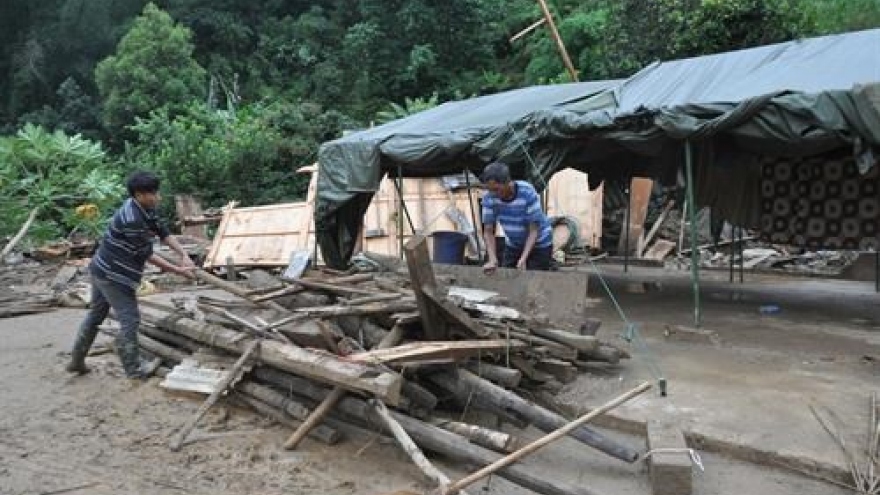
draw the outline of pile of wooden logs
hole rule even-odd
[[[450,483],[422,454],[422,449],[471,465],[487,466],[519,447],[516,439],[500,431],[446,419],[470,408],[489,412],[504,421],[523,426],[530,424],[548,433],[561,429],[568,420],[519,396],[517,390],[568,381],[590,361],[616,362],[626,354],[594,337],[596,324],[586,325],[583,334],[559,330],[513,308],[497,304],[483,292],[447,288],[434,276],[423,239],[416,237],[406,245],[408,277],[397,273],[341,273],[326,269],[313,270],[296,279],[288,280],[254,271],[247,286],[218,278],[204,271],[197,271],[197,278],[238,297],[194,295],[166,304],[143,302],[140,346],[171,368],[186,360],[189,366],[216,367],[217,362],[225,363],[223,372],[199,412],[172,438],[171,447],[178,450],[203,413],[224,394],[295,429],[284,448],[295,448],[305,436],[330,444],[340,440],[342,423],[370,428],[381,425],[396,438],[424,472],[441,487]],[[592,493],[589,489],[546,478],[514,463],[500,467],[497,474],[538,493],[561,495]],[[569,436],[624,462],[633,463],[641,453],[585,426],[570,426]]]

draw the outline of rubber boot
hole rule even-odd
[[[86,353],[75,349],[71,354],[71,360],[65,368],[67,372],[73,373],[81,375],[88,373],[92,370],[85,365],[85,357]]]

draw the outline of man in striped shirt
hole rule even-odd
[[[72,358],[67,368],[69,372],[83,374],[89,371],[85,364],[85,358],[97,334],[99,325],[103,322],[112,307],[121,327],[116,339],[116,347],[127,378],[146,379],[155,371],[156,363],[150,366],[141,361],[138,345],[138,333],[140,317],[136,294],[147,261],[166,271],[193,278],[194,264],[177,241],[159,221],[155,210],[161,198],[159,192],[160,180],[150,172],[136,172],[128,178],[127,187],[130,196],[115,213],[95,255],[89,267],[91,276],[92,290],[90,309],[79,329],[72,350]],[[153,240],[157,237],[181,256],[181,265],[172,264],[153,253]]]
[[[494,273],[499,264],[496,253],[496,224],[501,224],[505,235],[505,246],[500,266],[534,270],[549,270],[552,256],[552,237],[550,224],[541,207],[540,198],[532,185],[527,182],[511,180],[508,166],[500,161],[488,165],[480,178],[487,191],[482,200],[482,222],[488,257],[488,261],[484,266],[484,272],[488,274]]]

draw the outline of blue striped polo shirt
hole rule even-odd
[[[137,290],[141,280],[145,264],[153,252],[153,241],[156,236],[164,240],[169,234],[168,229],[160,223],[155,210],[143,208],[134,198],[128,198],[115,213],[89,267],[94,274]]]
[[[550,224],[541,207],[540,198],[533,186],[526,181],[514,181],[515,196],[510,200],[506,202],[491,192],[487,192],[482,199],[482,224],[487,225],[493,225],[500,222],[506,237],[506,245],[516,249],[524,248],[529,230],[529,225],[533,223],[539,225],[539,231],[535,246],[543,249],[552,245],[552,236]]]

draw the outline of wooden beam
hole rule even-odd
[[[448,329],[438,309],[429,299],[424,292],[426,287],[429,291],[436,288],[436,282],[427,246],[427,241],[424,235],[416,235],[404,245],[404,251],[415,297],[425,335],[426,340],[448,340]]]
[[[346,361],[328,353],[306,349],[275,341],[264,341],[261,347],[260,360],[270,366],[316,380],[352,390],[362,390],[375,395],[390,404],[398,405],[403,379],[395,373],[386,372],[365,364]],[[239,354],[244,352],[250,339],[243,333],[217,326],[198,322],[189,318],[175,315],[162,318],[158,318],[145,311],[142,316],[145,320],[169,331],[209,345]]]
[[[470,357],[483,355],[488,352],[525,348],[527,344],[517,341],[498,340],[440,341],[424,342],[414,342],[386,349],[380,349],[349,355],[348,359],[355,362],[374,363],[417,363],[426,361],[449,360],[455,361]]]

